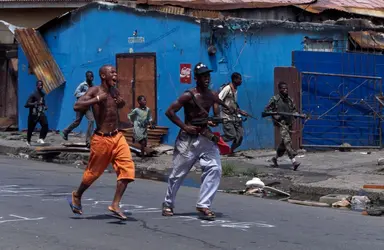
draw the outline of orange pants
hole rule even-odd
[[[91,141],[90,150],[90,156],[88,164],[86,169],[83,175],[82,184],[90,185],[102,175],[111,162],[115,171],[117,175],[117,180],[127,179],[128,180],[134,181],[135,175],[135,166],[131,154],[130,149],[123,134],[119,132],[116,135],[107,137],[94,134]]]

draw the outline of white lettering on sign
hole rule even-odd
[[[143,37],[128,37],[128,43],[132,44],[135,43],[145,43],[145,38]]]

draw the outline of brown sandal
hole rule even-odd
[[[196,209],[199,213],[199,218],[203,220],[214,220],[216,217],[215,213],[208,208],[196,208]]]
[[[171,208],[171,207],[164,203],[163,202],[162,209],[162,215],[165,216],[172,216],[174,215],[173,208]]]

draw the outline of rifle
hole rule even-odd
[[[307,115],[305,114],[292,113],[284,112],[262,112],[261,116],[263,117],[261,118],[269,117],[267,116],[281,115],[288,116],[292,116],[296,118],[307,119]]]
[[[215,124],[223,123],[224,119],[219,117],[209,117],[205,118],[200,118],[194,119],[191,121],[191,125],[196,126],[200,126],[207,125],[208,122],[211,122]]]

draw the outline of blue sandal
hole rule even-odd
[[[73,213],[75,214],[82,215],[82,207],[81,205],[79,206],[74,205],[73,199],[74,195],[74,192],[72,192],[72,196],[70,199],[68,196],[67,200],[70,206]]]

